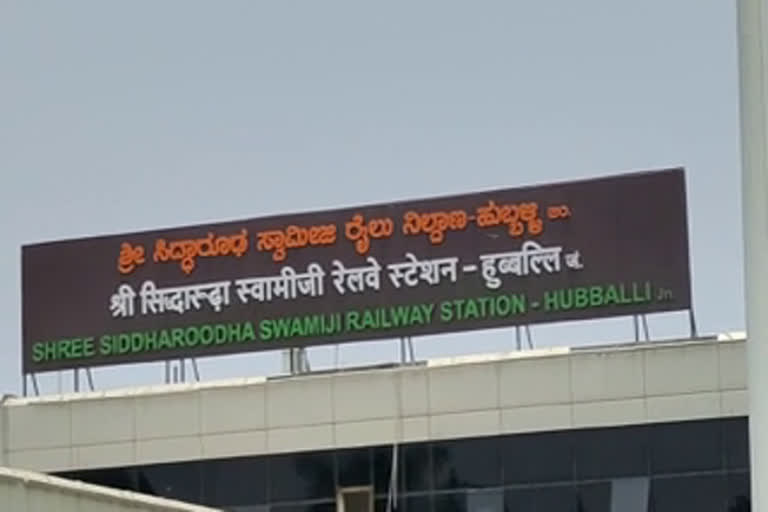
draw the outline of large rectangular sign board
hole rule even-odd
[[[461,331],[466,330],[689,309],[691,302],[684,170],[670,169],[588,180],[214,224],[23,246],[22,250],[23,372],[136,362]]]

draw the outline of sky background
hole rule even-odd
[[[0,392],[20,393],[20,246],[26,243],[209,222],[565,180],[680,165],[687,168],[693,291],[699,330],[705,334],[744,329],[736,28],[735,2],[719,0],[554,0],[545,2],[418,0],[381,2],[339,1],[99,1],[37,2],[0,0]],[[532,327],[533,341],[539,347],[632,341],[634,335],[631,317]],[[513,328],[415,339],[416,358],[514,349]],[[387,361],[399,356],[396,340],[310,349],[310,362],[315,368]],[[203,379],[279,373],[279,352],[204,359],[198,362]],[[163,382],[162,363],[95,369],[95,385],[100,388]],[[676,313],[648,317],[652,338],[682,337],[688,333],[687,316]],[[40,376],[41,392],[71,388],[71,373]]]

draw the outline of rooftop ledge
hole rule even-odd
[[[21,484],[26,487],[30,488],[47,489],[72,496],[80,496],[90,498],[98,502],[119,503],[140,509],[159,510],[185,512],[215,512],[215,509],[184,503],[179,501],[150,496],[128,491],[118,490],[64,479],[27,471],[0,467],[0,482],[9,482],[13,484]]]

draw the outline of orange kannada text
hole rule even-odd
[[[476,222],[478,227],[482,228],[506,225],[509,235],[513,237],[521,237],[526,231],[532,235],[538,235],[542,233],[543,229],[543,222],[539,215],[539,210],[538,203],[534,202],[525,202],[514,204],[497,205],[492,199],[488,204],[477,208],[476,215]]]
[[[464,210],[455,210],[450,212],[443,211],[424,213],[409,211],[404,214],[403,221],[403,234],[410,235],[427,234],[432,245],[439,245],[444,241],[446,231],[458,231],[466,229],[469,220],[467,214]]]
[[[188,274],[192,272],[196,266],[197,257],[210,257],[232,255],[239,258],[248,250],[249,243],[247,230],[243,229],[238,233],[231,235],[223,235],[217,236],[210,231],[206,238],[169,241],[162,239],[155,240],[154,262],[179,261],[183,271]]]
[[[549,206],[547,209],[547,217],[551,220],[565,219],[571,217],[571,212],[570,208],[566,205],[557,205],[553,206]]]
[[[394,221],[390,218],[377,218],[366,221],[362,214],[355,214],[350,221],[347,221],[345,225],[345,235],[347,239],[353,242],[357,253],[363,255],[367,253],[370,249],[371,239],[381,239],[391,237],[394,231]]]
[[[118,263],[117,267],[119,272],[123,274],[129,274],[138,266],[145,264],[145,251],[144,247],[140,245],[133,246],[129,243],[125,242],[121,244],[121,249],[118,258]]]
[[[309,246],[322,246],[333,245],[336,241],[337,230],[335,225],[330,224],[328,225],[322,225],[306,227],[291,225],[283,229],[272,230],[259,232],[257,236],[258,240],[257,247],[258,251],[271,251],[273,260],[277,262],[285,260],[287,256],[287,249],[294,249],[303,248]]]

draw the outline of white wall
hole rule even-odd
[[[18,512],[141,512],[215,512],[214,509],[185,504],[180,502],[145,496],[134,493],[113,490],[22,471],[0,468],[0,510]]]
[[[768,319],[766,312],[768,285],[768,263],[765,258],[768,247],[768,206],[765,201],[768,184],[768,65],[765,60],[768,56],[768,0],[740,0],[736,3],[738,14],[740,98],[742,164],[742,188],[745,295],[747,329],[750,334],[748,375],[750,389],[758,390],[751,395],[749,425],[752,510],[768,511],[768,489],[765,485],[768,473],[768,397],[764,391],[768,386],[768,372],[766,368],[768,357]]]
[[[745,344],[742,340],[627,345],[614,348],[508,354],[430,362],[428,366],[316,375],[270,380],[259,379],[167,387],[118,392],[7,400],[2,409],[7,423],[6,465],[44,471],[162,462],[328,448],[459,437],[742,415],[747,413]]]

